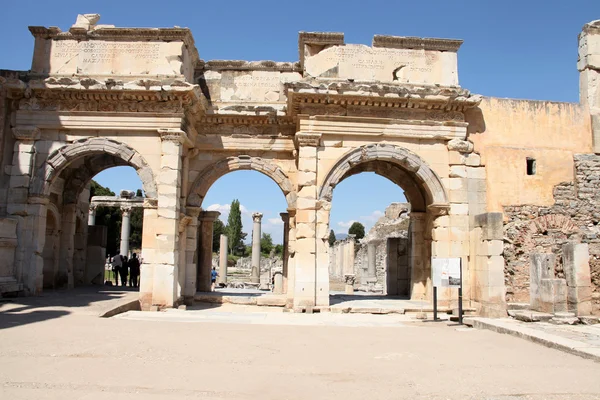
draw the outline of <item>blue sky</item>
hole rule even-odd
[[[462,86],[476,93],[489,96],[578,102],[577,37],[584,23],[600,18],[600,0],[580,1],[459,1],[333,1],[284,2],[280,1],[229,1],[225,2],[183,1],[171,2],[143,0],[63,1],[57,0],[49,2],[23,0],[6,2],[2,5],[3,19],[0,25],[0,68],[26,70],[30,68],[33,40],[27,29],[28,25],[57,26],[65,31],[74,23],[77,13],[100,13],[100,23],[132,27],[160,27],[181,26],[191,28],[201,59],[228,59],[294,61],[298,60],[297,31],[344,31],[346,43],[370,44],[374,34],[453,38],[463,39],[464,43],[459,52],[459,79]],[[389,182],[372,174],[363,174],[349,178],[335,189],[332,213],[332,229],[344,233],[349,220],[358,220],[369,226],[391,201],[404,201],[401,190]],[[258,173],[238,172],[227,175],[216,182],[205,201],[205,206],[213,205],[223,211],[233,198],[238,198],[248,211],[262,211],[273,223],[265,223],[264,230],[271,233],[276,241],[281,241],[281,226],[274,221],[285,208],[285,199],[273,182]],[[139,188],[140,182],[132,168],[114,168],[97,175],[98,182],[116,191],[125,188]],[[245,230],[249,232],[250,225],[246,217]]]

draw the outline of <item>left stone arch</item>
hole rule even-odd
[[[136,169],[141,181],[146,197],[153,198],[157,197],[156,183],[152,170],[142,156],[133,148],[121,142],[104,138],[85,138],[66,145],[58,149],[51,153],[43,164],[38,168],[30,185],[30,194],[34,196],[48,196],[53,182],[59,175],[75,161],[88,156],[96,157],[103,155],[109,155],[123,163],[117,164],[107,165],[106,168],[117,165],[128,165]],[[90,172],[98,173],[100,170],[94,170]],[[89,174],[83,174],[87,176],[81,178],[87,178]]]

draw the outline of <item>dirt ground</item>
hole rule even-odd
[[[153,313],[152,318],[135,313],[104,320],[96,316],[103,303],[135,293],[111,293],[97,294],[77,293],[0,303],[0,399],[214,399],[457,399],[600,399],[600,364],[508,336],[456,326],[449,323],[413,322],[403,316],[308,315],[286,314],[271,325],[252,323],[263,317],[245,308],[208,309],[191,312]]]

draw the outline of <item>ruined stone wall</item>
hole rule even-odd
[[[504,228],[505,239],[504,256],[506,261],[505,276],[507,291],[507,301],[529,302],[529,256],[532,252],[545,253],[553,253],[557,255],[555,268],[556,278],[564,278],[562,267],[562,245],[571,240],[577,240],[589,244],[591,277],[593,289],[593,308],[600,311],[600,228],[599,224],[600,220],[600,155],[588,154],[574,155],[575,183],[561,183],[554,188],[555,203],[548,207],[531,205],[511,206],[504,207],[506,221]]]

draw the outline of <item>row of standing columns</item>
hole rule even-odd
[[[201,231],[200,236],[200,256],[197,281],[197,289],[200,291],[210,290],[210,268],[212,265],[212,236],[213,230],[212,225],[220,213],[213,211],[205,211],[200,213],[199,219],[201,222],[198,229]],[[263,213],[253,213],[252,258],[251,283],[260,283],[261,235],[261,224]],[[283,279],[281,283],[274,291],[278,293],[286,293],[288,285],[289,229],[289,213],[280,213],[283,223],[283,272],[282,270]],[[229,240],[226,235],[220,235],[219,277],[218,282],[223,284],[227,284],[227,269]]]

